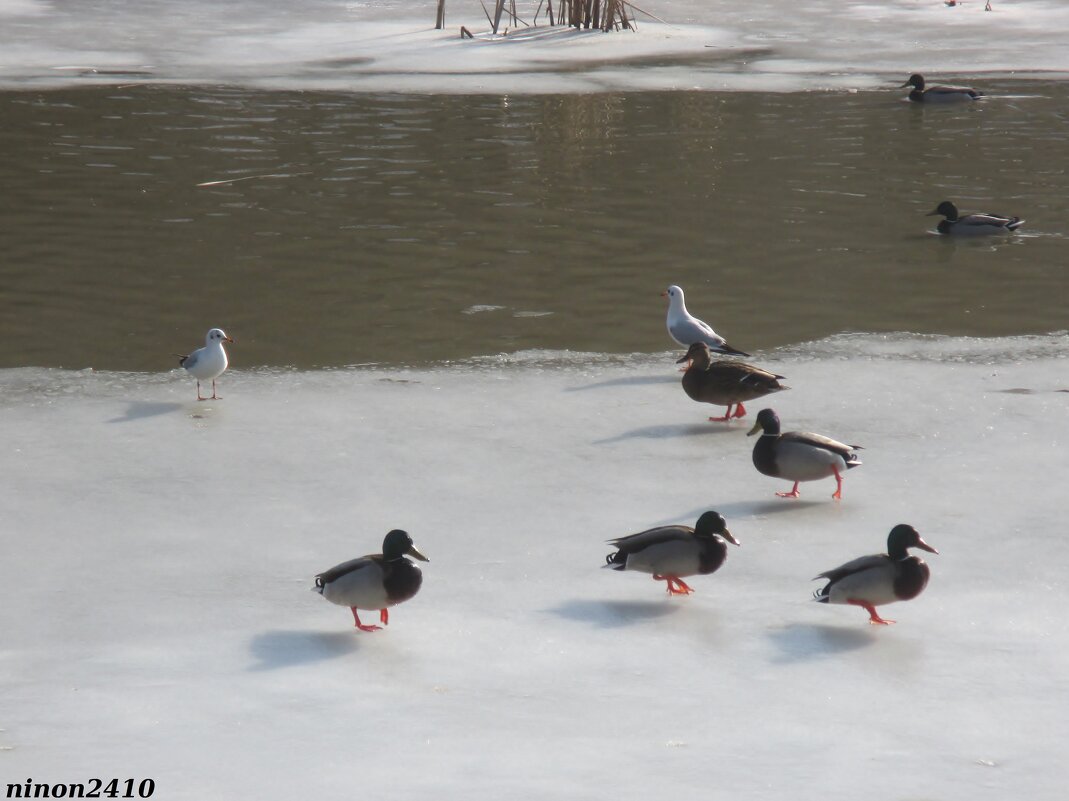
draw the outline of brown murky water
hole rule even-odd
[[[689,306],[738,346],[751,351],[847,331],[902,331],[987,336],[1065,330],[1069,292],[1066,137],[1069,132],[1069,84],[987,85],[994,98],[967,107],[921,108],[902,102],[902,92],[770,94],[654,93],[521,97],[381,96],[165,87],[0,93],[0,219],[0,367],[32,365],[156,371],[173,367],[171,354],[197,347],[208,327],[222,326],[239,341],[232,351],[234,365],[318,366],[443,360],[535,348],[620,352],[668,350],[661,290],[671,282],[685,287]],[[1020,236],[956,243],[930,234],[936,218],[922,216],[946,197],[967,208],[1018,214],[1029,219]]]

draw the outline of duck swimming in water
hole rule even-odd
[[[924,77],[919,74],[912,74],[909,78],[900,88],[913,87],[908,96],[909,101],[928,103],[939,103],[956,102],[977,100],[984,97],[983,93],[971,88],[965,87],[941,85],[927,86]]]
[[[1016,231],[1025,221],[1018,217],[1009,217],[992,213],[976,213],[960,216],[957,207],[950,201],[943,201],[932,211],[925,216],[942,215],[945,219],[938,223],[937,230],[942,235],[979,235],[1002,234]]]

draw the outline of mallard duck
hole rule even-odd
[[[755,445],[752,456],[755,467],[763,474],[794,481],[792,492],[775,494],[780,497],[799,497],[799,482],[818,480],[834,475],[838,486],[832,498],[841,500],[842,476],[840,471],[858,466],[862,464],[854,450],[863,449],[858,445],[847,445],[818,434],[799,432],[781,433],[780,417],[771,409],[763,409],[758,413],[755,425],[747,434],[752,436],[760,431],[762,435]]]
[[[404,557],[408,555],[425,562],[429,561],[416,547],[407,532],[395,528],[384,537],[381,554],[366,555],[337,565],[316,576],[313,589],[330,602],[351,608],[357,630],[366,631],[380,630],[380,626],[362,624],[357,613],[358,608],[368,610],[380,609],[380,623],[388,624],[388,608],[415,597],[421,586],[422,574],[417,566]]]
[[[688,362],[688,366],[682,380],[682,386],[687,395],[695,401],[728,406],[725,415],[721,417],[709,417],[709,421],[722,422],[744,417],[746,412],[743,402],[752,400],[789,388],[778,382],[785,377],[746,363],[728,360],[713,362],[710,349],[704,342],[696,342],[690,346],[686,355],[676,363]]]
[[[682,579],[689,576],[712,574],[723,564],[727,556],[726,542],[739,546],[739,541],[728,531],[724,518],[716,511],[709,511],[699,516],[695,528],[679,525],[663,526],[608,541],[619,550],[606,556],[606,568],[617,570],[633,570],[651,574],[654,580],[665,581],[668,595],[690,594],[693,590]]]
[[[814,593],[814,600],[824,603],[857,605],[869,612],[871,624],[887,625],[896,621],[881,618],[876,611],[876,606],[915,598],[926,588],[930,573],[928,565],[918,557],[909,555],[908,549],[914,547],[938,554],[935,548],[925,543],[913,526],[901,523],[892,529],[887,539],[887,553],[860,557],[819,575],[814,580],[827,579],[829,584]]]
[[[206,335],[206,343],[204,347],[198,349],[187,355],[176,354],[179,360],[179,365],[187,370],[197,381],[197,389],[198,401],[222,399],[217,396],[215,381],[227,368],[228,360],[226,352],[223,346],[223,342],[235,343],[233,339],[226,334],[221,328],[211,328]],[[206,398],[201,396],[200,381],[212,380],[212,397]]]
[[[939,85],[926,87],[924,76],[918,74],[912,74],[909,78],[900,88],[913,87],[907,98],[913,102],[938,103],[969,101],[980,99],[984,94],[974,89],[966,87]]]
[[[704,342],[715,352],[723,354],[745,356],[751,355],[731,346],[706,323],[692,316],[687,310],[683,291],[679,286],[671,285],[661,295],[669,298],[669,304],[666,320],[667,330],[673,340],[684,347],[688,347],[695,342]]]
[[[1011,217],[990,213],[977,213],[960,216],[955,204],[950,201],[942,201],[934,211],[929,212],[926,216],[942,215],[946,218],[938,223],[937,229],[940,234],[967,235],[1003,234],[1014,231],[1026,221],[1016,217]]]

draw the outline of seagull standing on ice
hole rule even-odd
[[[213,399],[220,399],[216,392],[215,380],[227,369],[228,363],[227,355],[223,345],[224,341],[234,344],[234,340],[221,329],[213,328],[207,332],[205,346],[194,351],[188,355],[178,355],[179,365],[185,368],[197,381],[197,389],[198,401]],[[202,381],[212,381],[212,394],[210,398],[202,397],[200,385]]]
[[[686,308],[683,289],[672,284],[661,295],[669,298],[669,304],[666,321],[668,333],[675,342],[686,348],[697,342],[703,342],[714,352],[730,355],[747,356],[751,355],[731,346],[706,323],[692,316]]]

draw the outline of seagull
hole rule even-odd
[[[180,366],[185,368],[197,381],[197,387],[198,401],[220,399],[216,392],[215,380],[227,369],[228,363],[227,355],[223,346],[223,342],[235,343],[221,328],[213,328],[207,332],[205,346],[194,351],[188,355],[178,355]],[[202,397],[200,383],[209,379],[212,383],[212,396],[208,398]]]
[[[993,213],[976,213],[960,216],[955,204],[950,201],[942,201],[937,208],[925,216],[933,216],[940,215],[946,218],[938,223],[937,230],[940,234],[966,235],[1003,234],[1016,231],[1025,221],[1017,217],[1008,217]]]
[[[828,584],[814,593],[814,600],[824,603],[856,605],[869,612],[871,625],[887,625],[896,621],[881,618],[874,607],[879,605],[916,598],[924,590],[929,580],[930,570],[926,563],[918,557],[909,555],[908,548],[915,547],[938,555],[937,550],[925,542],[913,526],[901,523],[892,529],[887,540],[887,553],[860,557],[819,575],[814,580],[827,578]]]
[[[924,77],[919,74],[912,74],[909,78],[900,88],[913,87],[907,98],[913,102],[939,103],[978,100],[984,96],[982,92],[968,87],[940,85],[927,86]]]
[[[670,298],[666,321],[667,329],[672,339],[681,346],[688,348],[695,342],[704,342],[714,352],[730,355],[747,356],[751,355],[731,346],[706,323],[692,316],[686,309],[683,289],[676,285],[671,285],[661,295]]]
[[[358,608],[380,610],[380,622],[388,625],[388,608],[412,598],[419,592],[423,575],[417,566],[404,557],[408,554],[421,561],[429,561],[416,547],[408,533],[397,528],[387,533],[382,544],[382,553],[365,555],[340,564],[316,576],[313,589],[330,602],[349,607],[353,615],[356,628],[362,631],[377,631],[380,626],[362,624],[358,616]]]

